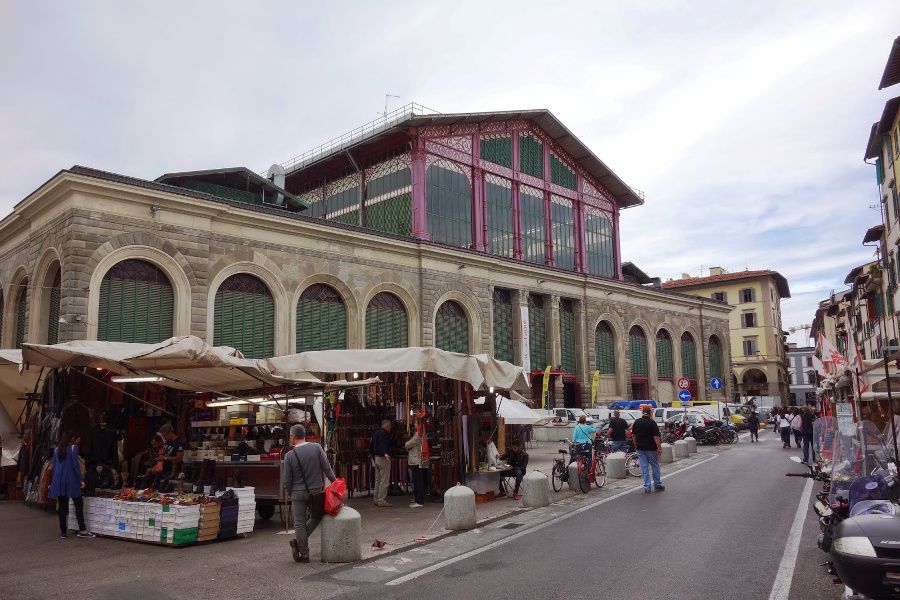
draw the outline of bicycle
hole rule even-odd
[[[592,444],[582,444],[577,459],[577,470],[579,485],[582,493],[588,493],[592,481],[599,489],[605,485],[607,477],[605,463],[605,456],[603,452],[594,452]],[[590,463],[585,455],[586,454],[590,455]]]
[[[564,483],[568,482],[569,476],[567,465],[566,456],[569,452],[565,449],[561,448],[557,451],[563,456],[554,459],[551,477],[552,486],[555,492],[560,492]],[[568,440],[561,440],[561,443],[566,443]]]

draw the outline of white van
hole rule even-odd
[[[654,419],[659,425],[663,425],[671,416],[680,415],[686,413],[702,414],[705,412],[696,407],[692,407],[677,407],[657,408],[654,412]]]
[[[606,420],[610,418],[612,411],[607,408],[587,408],[583,411],[595,422]]]
[[[565,423],[576,423],[581,415],[586,415],[588,423],[593,423],[594,419],[583,410],[576,408],[555,408],[550,411],[547,414],[554,417],[554,421]]]

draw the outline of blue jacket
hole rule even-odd
[[[53,473],[52,480],[48,495],[49,498],[56,498],[62,496],[73,498],[81,496],[81,489],[80,485],[83,479],[80,463],[78,458],[79,452],[77,445],[72,445],[68,449],[64,460],[59,461],[58,449],[54,449],[53,460]]]
[[[585,424],[576,424],[573,432],[572,441],[575,443],[592,443],[593,438],[596,430],[593,426]]]

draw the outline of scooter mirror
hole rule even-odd
[[[789,459],[794,462],[800,464],[798,463],[802,463],[802,461],[799,457],[795,456],[790,456]]]

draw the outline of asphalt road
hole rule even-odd
[[[760,444],[741,443],[700,466],[673,475],[666,480],[666,491],[646,495],[641,492],[626,494],[532,533],[523,532],[510,542],[498,544],[483,553],[476,549],[465,559],[379,590],[361,588],[342,597],[357,598],[360,591],[385,597],[414,599],[463,598],[580,598],[768,599],[798,510],[806,479],[784,477],[785,472],[801,470],[787,458],[795,452],[784,450],[768,433]],[[818,528],[808,506],[804,506],[805,520],[789,598],[827,600],[841,595],[820,565],[826,557],[814,546]]]

